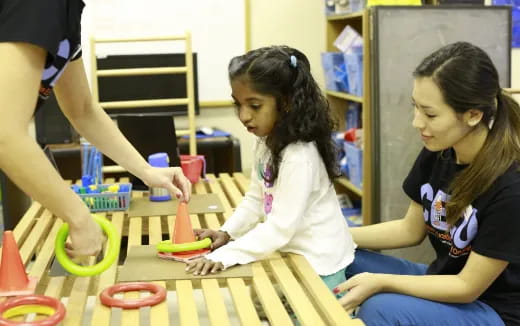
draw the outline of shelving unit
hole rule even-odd
[[[346,25],[350,25],[355,30],[363,37],[363,96],[358,96],[344,92],[326,91],[326,94],[332,109],[336,114],[336,118],[339,123],[340,128],[345,125],[345,113],[347,109],[347,102],[353,102],[360,103],[362,107],[363,147],[363,186],[361,190],[344,177],[339,177],[336,181],[337,187],[362,200],[362,216],[364,225],[372,224],[373,219],[372,214],[372,201],[371,186],[372,146],[371,138],[370,81],[370,35],[369,10],[362,11],[348,14],[327,16],[326,39],[326,51],[338,51],[333,44],[334,41],[339,35]]]

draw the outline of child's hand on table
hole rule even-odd
[[[228,233],[224,231],[219,231],[208,229],[194,229],[194,233],[198,241],[206,238],[210,238],[212,240],[212,244],[210,248],[212,250],[214,250],[224,245],[230,241],[230,237]]]
[[[191,273],[194,275],[199,275],[203,276],[209,273],[215,274],[219,271],[223,270],[224,266],[219,262],[214,262],[203,257],[187,263],[186,272]]]

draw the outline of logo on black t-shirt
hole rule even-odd
[[[39,92],[39,99],[37,107],[38,107],[40,103],[49,97],[55,84],[65,69],[67,63],[81,51],[81,46],[78,44],[74,47],[68,39],[65,39],[60,42],[58,51],[55,57],[49,56],[41,78],[41,84]]]
[[[478,210],[469,205],[466,209],[461,217],[451,228],[446,222],[446,204],[449,200],[450,196],[441,190],[437,190],[435,196],[433,196],[433,189],[428,182],[421,187],[421,195],[424,212],[424,217],[426,224],[428,233],[444,245],[449,246],[449,255],[454,258],[468,255],[471,250],[471,243],[478,231],[478,221],[476,216]]]

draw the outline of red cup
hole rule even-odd
[[[198,182],[203,171],[204,166],[204,176],[205,174],[205,159],[203,155],[181,155],[181,167],[185,176],[189,179],[192,184],[194,184]]]

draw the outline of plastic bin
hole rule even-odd
[[[362,188],[362,150],[351,142],[345,141],[344,146],[346,161],[348,169],[348,177],[350,181],[359,188]]]
[[[108,184],[94,185],[87,187],[83,187],[76,185],[70,186],[80,197],[87,206],[91,212],[114,211],[121,211],[126,210],[129,208],[131,197],[132,183],[123,183],[119,184]]]

